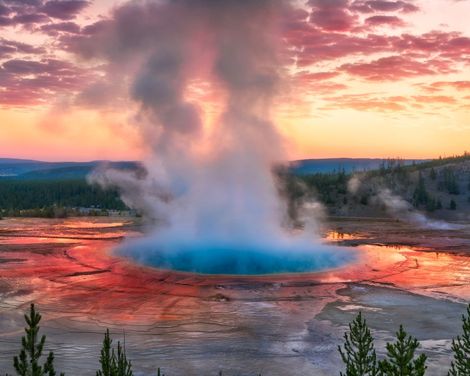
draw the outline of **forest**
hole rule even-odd
[[[92,208],[98,214],[107,210],[127,210],[125,204],[120,200],[118,191],[114,189],[105,190],[97,185],[89,185],[85,179],[57,180],[26,180],[4,179],[0,181],[0,214],[4,216],[57,217],[63,217],[72,213],[77,214],[79,208]]]
[[[378,169],[359,172],[347,172],[340,167],[334,172],[297,175],[287,168],[276,169],[281,194],[287,198],[291,217],[295,217],[296,207],[301,206],[304,201],[312,199],[323,204],[329,215],[363,215],[362,208],[369,208],[368,215],[374,211],[379,214],[384,211],[379,207],[374,207],[372,200],[380,189],[388,188],[405,199],[417,209],[429,212],[467,210],[470,205],[470,154],[466,153],[459,156],[438,159],[410,165],[406,165],[399,159],[385,159]],[[80,215],[86,207],[86,213],[93,215],[106,215],[109,210],[125,211],[129,209],[122,201],[116,188],[106,190],[97,185],[90,185],[85,178],[59,179],[28,179],[2,178],[0,182],[0,216],[49,217],[60,217]],[[348,190],[348,183],[354,175],[362,180],[362,188],[353,196]]]
[[[392,159],[384,160],[379,169],[348,173],[340,168],[336,172],[304,175],[296,175],[287,170],[280,172],[282,189],[283,193],[288,199],[291,216],[296,217],[296,211],[305,203],[312,200],[321,202],[330,216],[386,216],[386,210],[377,198],[383,190],[387,190],[400,197],[412,207],[418,210],[437,215],[456,216],[467,211],[470,207],[470,155],[466,153],[460,156],[438,159],[410,165],[406,165],[399,159]],[[349,185],[354,176],[359,184],[356,190],[352,192]]]

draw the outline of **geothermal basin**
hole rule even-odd
[[[238,275],[259,275],[305,273],[310,273],[338,267],[353,261],[355,252],[350,249],[319,243],[310,238],[287,234],[276,242],[267,243],[263,241],[247,244],[239,244],[233,241],[211,242],[201,241],[197,239],[190,241],[160,241],[158,234],[141,241],[132,240],[117,248],[116,254],[129,257],[145,265],[153,266],[160,269],[201,274],[233,276]]]
[[[452,231],[419,229],[394,221],[333,219],[324,230],[322,251],[339,248],[340,263],[322,266],[320,271],[282,274],[255,275],[256,269],[246,275],[211,275],[177,271],[147,266],[130,258],[117,255],[114,250],[127,243],[124,239],[133,238],[137,245],[142,237],[142,226],[133,218],[81,218],[60,220],[28,219],[7,219],[0,221],[0,364],[2,372],[12,372],[12,357],[18,353],[24,325],[23,312],[35,301],[43,317],[41,329],[47,336],[47,349],[55,352],[58,369],[74,375],[86,375],[96,371],[103,333],[107,327],[115,340],[123,340],[125,334],[127,352],[137,376],[151,374],[159,366],[168,375],[218,374],[290,374],[337,375],[342,368],[336,349],[349,322],[359,310],[363,312],[374,334],[380,358],[385,342],[392,340],[399,323],[420,340],[423,350],[429,357],[429,375],[443,375],[448,369],[451,338],[460,333],[460,318],[470,297],[470,234],[467,227]]]

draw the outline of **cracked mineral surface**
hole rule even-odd
[[[124,341],[136,375],[150,375],[160,366],[167,375],[226,374],[305,375],[337,375],[342,366],[336,349],[349,322],[358,311],[362,310],[373,332],[380,357],[386,342],[391,341],[400,323],[421,341],[423,351],[429,356],[429,376],[445,374],[450,362],[450,340],[460,332],[460,318],[470,297],[470,228],[467,224],[454,231],[423,230],[394,221],[343,219],[332,220],[324,230],[324,242],[353,247],[358,255],[355,262],[336,269],[313,273],[260,276],[209,276],[155,269],[115,256],[112,251],[124,238],[140,236],[144,227],[133,219],[110,218],[53,219],[5,219],[0,222],[0,371],[12,373],[12,357],[18,353],[24,325],[23,314],[34,301],[43,315],[41,331],[47,335],[47,349],[55,352],[58,369],[72,375],[88,375],[96,372],[103,333],[108,327],[116,341]]]

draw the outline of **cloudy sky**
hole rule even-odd
[[[276,98],[272,118],[284,136],[290,158],[329,157],[431,157],[460,153],[470,148],[470,0],[311,0],[295,2],[283,15],[279,44],[283,46],[282,68],[285,80]],[[52,160],[141,159],[146,152],[137,126],[139,109],[129,93],[131,72],[141,62],[123,49],[141,43],[143,37],[153,39],[149,34],[139,34],[140,26],[152,21],[146,12],[130,13],[129,8],[153,1],[128,2],[119,0],[0,0],[0,157],[19,157]],[[185,87],[185,97],[197,107],[206,129],[211,129],[220,110],[222,94],[203,74]]]

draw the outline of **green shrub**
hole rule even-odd
[[[34,304],[31,304],[29,317],[26,313],[25,316],[25,320],[28,326],[25,329],[26,335],[22,337],[22,348],[19,355],[14,357],[14,365],[17,375],[22,376],[55,376],[56,374],[54,367],[54,356],[53,352],[50,352],[44,364],[40,366],[40,359],[42,355],[46,337],[44,334],[38,341],[39,323],[41,320],[41,315],[36,312]]]
[[[346,366],[346,373],[340,373],[341,376],[374,376],[378,375],[376,355],[374,347],[373,338],[364,318],[362,316],[361,311],[349,326],[349,333],[344,333],[344,349],[339,346],[337,347],[342,359]]]
[[[131,362],[127,360],[125,351],[118,340],[117,351],[112,347],[112,339],[110,338],[109,329],[107,329],[104,336],[103,345],[101,350],[100,361],[101,369],[97,371],[96,376],[133,376]]]
[[[399,330],[396,334],[397,339],[395,343],[387,343],[387,358],[379,362],[379,368],[382,376],[423,376],[427,367],[425,365],[427,357],[423,354],[415,358],[415,352],[420,344],[416,339],[408,335],[401,324]]]
[[[450,376],[466,376],[470,375],[470,303],[467,308],[467,315],[462,315],[463,327],[463,332],[462,336],[458,336],[452,343],[452,349],[454,354],[454,358],[451,364],[451,368],[448,374]]]

